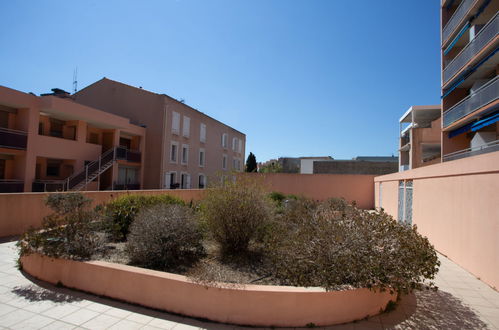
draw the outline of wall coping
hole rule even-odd
[[[344,323],[362,319],[379,313],[384,310],[388,302],[396,300],[397,293],[373,291],[364,288],[339,291],[326,291],[321,288],[310,288],[283,286],[243,285],[207,286],[193,281],[181,275],[100,261],[80,261],[52,258],[37,254],[31,254],[21,258],[23,270],[41,280],[56,284],[61,283],[67,287],[128,302],[187,316],[202,318],[217,322],[243,325],[260,326],[303,327],[310,323],[320,326]]]
[[[418,179],[453,176],[479,174],[499,172],[499,151],[489,153],[470,157],[431,165],[410,170],[376,177],[374,179],[375,182],[393,181],[408,179]]]

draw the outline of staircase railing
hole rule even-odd
[[[86,182],[81,188],[85,187],[91,180],[89,182],[89,177],[101,170],[102,166],[106,165],[110,162],[113,162],[116,158],[116,148],[111,148],[105,152],[96,160],[86,165],[81,171],[77,172],[71,176],[66,179],[66,190],[70,190],[74,188],[83,182]]]

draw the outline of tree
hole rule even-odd
[[[245,171],[248,172],[257,172],[257,164],[255,155],[251,152],[250,153],[247,158],[246,163],[246,167]]]

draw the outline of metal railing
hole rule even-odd
[[[499,14],[496,14],[479,32],[472,41],[468,43],[454,59],[447,65],[443,71],[443,80],[445,84],[453,77],[477,54],[491,41],[498,35],[499,31]]]
[[[463,0],[445,26],[442,31],[442,44],[446,41],[456,29],[470,9],[475,0]]]
[[[443,156],[443,161],[450,161],[458,159],[465,158],[478,155],[492,152],[499,151],[499,140],[495,140],[487,143],[478,147],[463,149],[465,150],[460,150]]]
[[[34,180],[32,184],[32,192],[50,192],[65,191],[66,181],[64,180]]]
[[[139,190],[140,188],[140,184],[138,183],[129,183],[125,184],[115,183],[113,185],[113,190]]]
[[[443,126],[444,128],[448,126],[458,120],[486,105],[498,99],[499,97],[499,76],[496,77],[468,96],[445,112],[443,114]]]
[[[0,128],[0,147],[12,148],[17,149],[27,149],[27,133],[23,131],[16,130],[5,128]]]
[[[24,190],[24,181],[20,180],[4,179],[0,180],[0,193],[10,193],[23,192]]]
[[[139,151],[131,150],[128,149],[120,146],[121,147],[116,147],[116,158],[122,160],[124,160],[132,162],[141,162],[141,154]]]
[[[111,148],[101,155],[97,160],[90,163],[85,166],[81,171],[77,172],[71,176],[66,179],[66,189],[70,190],[83,183],[84,181],[84,186],[94,179],[96,175],[99,175],[102,168],[112,162],[116,159],[116,148]]]

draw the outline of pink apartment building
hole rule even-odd
[[[134,189],[140,189],[142,185],[142,159],[145,143],[145,128],[133,124],[126,118],[105,112],[74,102],[68,93],[54,88],[54,93],[37,96],[0,86],[0,192],[15,192],[75,190]]]
[[[242,171],[244,166],[245,144],[246,138],[244,134],[165,94],[158,94],[105,78],[103,78],[74,94],[74,100],[79,103],[99,109],[103,111],[128,118],[133,122],[145,126],[147,131],[146,144],[146,152],[144,160],[144,188],[149,189],[205,188],[208,181],[232,171]]]

